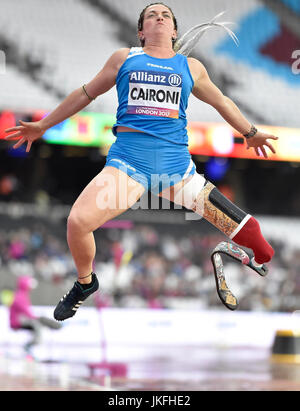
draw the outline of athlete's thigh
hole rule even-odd
[[[89,230],[94,230],[111,219],[121,214],[134,205],[146,189],[142,185],[130,177],[124,172],[114,167],[107,166],[86,186],[75,202],[72,208],[71,213],[79,214],[81,220],[84,220]]]
[[[185,179],[180,181],[174,185],[166,188],[159,193],[159,196],[168,200],[174,202],[174,198],[176,195],[184,186],[186,184],[191,180],[193,176],[190,176]]]

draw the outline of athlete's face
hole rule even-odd
[[[139,31],[139,38],[146,40],[153,39],[155,35],[165,36],[167,39],[172,41],[172,39],[177,37],[177,33],[174,26],[173,16],[172,13],[166,6],[157,4],[157,5],[150,6],[146,9],[143,22],[143,27],[141,31]]]

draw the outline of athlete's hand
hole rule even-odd
[[[42,127],[39,121],[33,122],[25,122],[20,120],[21,125],[6,129],[5,132],[8,133],[15,132],[5,137],[5,140],[12,140],[19,137],[19,141],[15,144],[13,146],[14,149],[19,148],[23,144],[27,144],[26,148],[26,152],[30,151],[32,143],[36,140],[42,137],[46,130],[42,128]]]
[[[260,150],[261,152],[265,158],[268,158],[268,155],[266,151],[265,146],[269,148],[271,152],[275,154],[276,152],[273,146],[268,140],[278,140],[278,137],[258,131],[254,136],[247,139],[246,138],[247,145],[247,149],[254,148],[255,152],[256,152],[257,156],[260,156]]]

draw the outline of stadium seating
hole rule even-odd
[[[195,0],[188,0],[184,2],[170,0],[166,2],[172,9],[177,18],[179,27],[179,35],[181,35],[193,25],[210,20],[216,15],[225,9],[226,13],[220,20],[229,21],[236,23],[231,27],[240,39],[240,44],[238,48],[222,29],[214,29],[209,33],[205,34],[192,54],[205,62],[213,81],[221,75],[227,76],[231,84],[228,89],[224,90],[241,108],[246,110],[249,120],[256,120],[260,119],[269,124],[290,127],[300,127],[300,121],[299,114],[297,109],[300,87],[300,73],[298,76],[292,73],[292,59],[284,64],[278,63],[270,56],[263,56],[258,47],[266,44],[274,37],[280,35],[280,21],[276,15],[259,1],[255,0],[226,0],[226,6],[218,0],[213,0],[202,4]],[[127,17],[132,24],[136,24],[143,5],[133,0],[126,1],[128,7],[124,8],[122,0],[116,0],[112,3],[108,0],[98,0],[98,2],[113,8],[119,13]],[[220,120],[218,113],[202,104],[190,104],[188,112],[191,120],[208,121]],[[297,2],[288,0],[283,3],[291,7],[291,11],[297,12]],[[300,49],[300,39],[298,43]],[[288,43],[284,43],[286,48]]]
[[[7,63],[5,75],[1,75],[0,76],[0,80],[5,76],[5,81],[1,81],[1,106],[10,109],[19,110],[23,111],[27,109],[45,109],[45,110],[54,108],[60,101],[54,96],[50,94],[34,83],[34,81],[24,73],[20,72],[16,67]]]
[[[125,220],[115,220],[95,232],[97,251],[95,262],[95,270],[101,277],[101,297],[110,296],[112,306],[145,307],[154,303],[167,308],[221,308],[216,293],[210,258],[210,254],[217,243],[225,239],[223,235],[202,220],[197,223],[189,223],[170,211],[167,218],[163,211],[149,215],[143,212],[143,222],[139,221],[139,214],[137,210],[128,213],[132,218]],[[18,275],[32,275],[39,280],[39,291],[33,294],[33,303],[39,305],[54,305],[61,295],[63,289],[72,285],[76,275],[74,263],[68,250],[65,235],[65,219],[68,211],[55,206],[48,210],[40,211],[39,218],[35,215],[38,207],[32,204],[25,207],[0,203],[0,289],[13,289]],[[299,220],[271,216],[273,217],[258,217],[265,235],[275,249],[275,256],[270,265],[270,275],[263,279],[247,268],[227,261],[225,269],[232,288],[237,294],[240,301],[240,308],[246,310],[287,311],[299,308],[299,271],[300,257]],[[18,217],[17,208],[21,214]]]
[[[15,1],[3,0],[1,9],[6,11],[0,15],[0,36],[4,35],[19,48],[19,52],[24,55],[32,55],[44,65],[40,74],[41,80],[50,86],[61,94],[66,95],[90,80],[99,72],[107,58],[117,49],[121,46],[119,41],[114,40],[115,25],[92,8],[82,2],[74,0],[43,2],[36,0],[27,0],[26,4]],[[89,106],[89,110],[94,110],[111,113],[115,111],[116,103],[114,92],[108,94]],[[9,87],[1,88],[2,108],[5,108],[5,95],[11,95],[11,82]],[[35,106],[35,108],[40,108],[37,101],[28,97],[23,108]],[[53,100],[46,101],[43,108],[53,108]],[[19,93],[28,95],[28,88],[20,86]],[[46,93],[40,88],[41,101]],[[11,75],[17,77],[18,73],[10,71]],[[17,96],[15,105],[19,105]]]
[[[27,0],[25,4],[16,0],[2,0],[2,8],[5,12],[0,14],[0,39],[4,37],[9,43],[14,45],[19,55],[41,64],[35,79],[28,80],[31,74],[12,67],[13,61],[7,66],[7,76],[1,79],[2,108],[30,107],[52,109],[62,97],[94,77],[114,50],[131,45],[119,39],[117,33],[120,28],[119,16],[126,20],[134,33],[140,11],[149,2],[137,2],[133,0],[126,0],[126,8],[123,0],[98,0],[98,9],[88,1],[72,0],[44,2],[37,0]],[[232,28],[240,39],[240,45],[238,49],[224,31],[217,29],[205,34],[192,54],[204,62],[212,79],[221,87],[223,92],[235,101],[250,121],[298,128],[300,121],[297,108],[300,85],[300,76],[292,73],[292,58],[289,63],[276,62],[268,50],[261,50],[282,35],[282,23],[275,12],[257,0],[228,0],[225,7],[223,2],[216,0],[200,3],[196,0],[177,1],[170,0],[166,3],[171,6],[178,20],[180,35],[194,24],[208,21],[217,14],[225,9],[226,13],[220,20],[237,23]],[[188,110],[188,119],[196,121],[223,121],[218,113],[211,107],[192,98]],[[112,90],[88,106],[88,110],[109,113],[115,112],[117,102],[115,90]],[[297,2],[285,0],[281,3],[297,14]],[[114,18],[108,16],[107,9],[111,11],[110,15]],[[227,82],[222,81],[225,76]]]

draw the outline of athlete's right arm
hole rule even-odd
[[[128,48],[123,48],[116,51],[107,61],[102,69],[85,87],[87,94],[84,91],[82,87],[75,90],[65,98],[59,106],[46,117],[39,121],[35,122],[26,122],[20,121],[21,125],[4,130],[8,133],[14,132],[6,137],[7,140],[19,138],[19,141],[12,147],[17,148],[27,142],[27,146],[26,151],[28,152],[33,142],[42,136],[46,130],[63,121],[77,113],[87,106],[92,101],[87,97],[89,96],[94,99],[112,88],[115,84],[118,72],[121,66],[128,56],[129,50]]]
[[[100,95],[103,94],[109,90],[114,86],[119,69],[128,55],[129,49],[119,49],[109,58],[102,69],[85,87],[88,95],[94,99]],[[81,87],[72,92],[57,108],[45,118],[40,121],[43,128],[48,129],[77,113],[87,106],[92,101],[87,97],[81,85]]]

